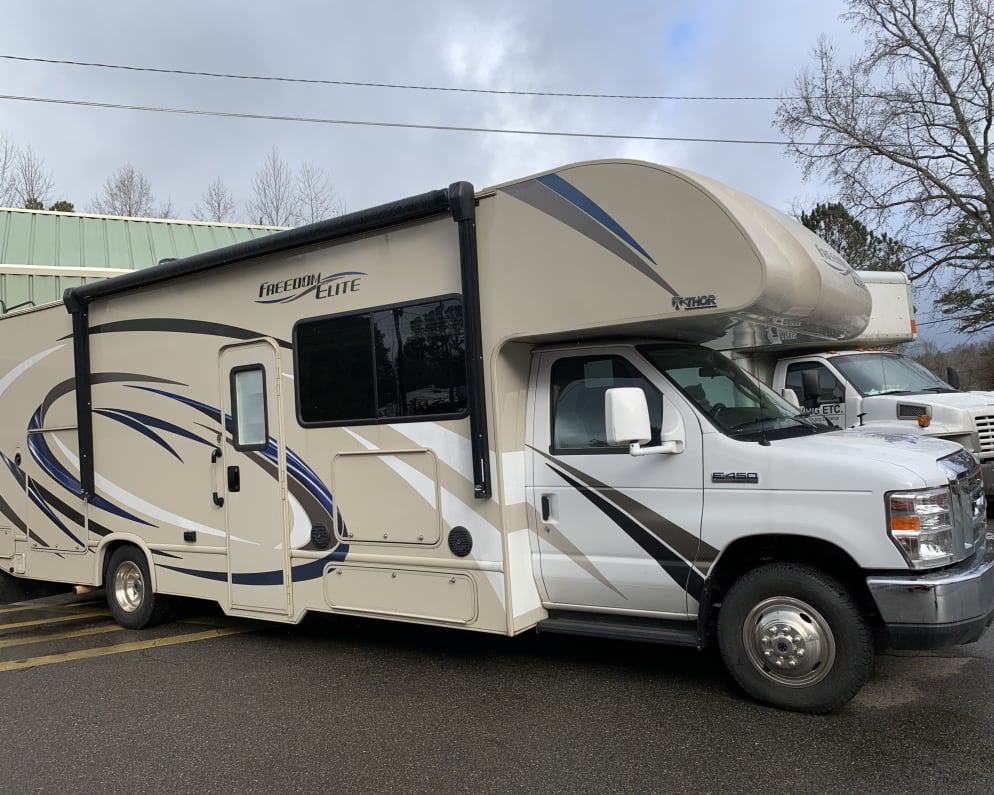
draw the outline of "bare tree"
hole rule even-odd
[[[212,222],[221,222],[232,221],[236,208],[235,201],[219,176],[207,188],[193,212],[194,218],[201,221]]]
[[[296,195],[292,170],[280,157],[275,145],[268,155],[263,166],[256,174],[253,181],[253,196],[248,205],[252,218],[261,224],[273,226],[290,226],[298,220],[298,199]]]
[[[15,198],[19,206],[34,209],[42,209],[49,199],[53,188],[51,174],[44,168],[44,161],[37,155],[29,144],[18,151],[15,163]]]
[[[0,135],[0,206],[9,207],[17,203],[17,176],[16,169],[18,150],[6,132]]]
[[[100,194],[92,200],[92,210],[97,213],[132,217],[149,217],[168,218],[172,217],[172,206],[170,201],[157,207],[149,181],[141,171],[129,164],[122,167],[106,180]]]
[[[327,174],[310,163],[303,163],[299,168],[296,181],[297,211],[297,221],[302,224],[312,223],[342,214],[345,210],[344,202],[337,199]]]
[[[994,105],[994,0],[848,0],[849,11],[843,18],[866,35],[865,53],[844,64],[829,39],[821,38],[813,50],[814,66],[801,71],[795,80],[794,96],[783,98],[776,115],[780,129],[795,142],[789,148],[808,175],[826,175],[838,188],[840,201],[859,215],[875,214],[877,227],[887,225],[907,247],[907,268],[914,279],[942,273],[989,283],[994,275],[990,256],[994,239],[994,183],[989,164]],[[979,329],[994,325],[994,296],[977,296],[962,282],[944,295],[947,311],[958,318],[963,329]]]

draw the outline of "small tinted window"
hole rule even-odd
[[[445,299],[305,322],[297,325],[294,342],[300,418],[303,423],[330,423],[361,422],[464,413],[467,405],[467,384],[462,306],[458,299]]]
[[[649,409],[653,444],[659,444],[662,409],[661,395],[626,359],[616,356],[572,357],[560,359],[553,363],[551,375],[552,437],[554,450],[589,450],[604,449],[627,450],[627,446],[610,448],[607,442],[605,415],[605,392],[612,387],[640,387],[645,392]]]

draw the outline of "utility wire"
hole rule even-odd
[[[774,101],[798,99],[798,97],[750,96],[681,96],[613,94],[574,92],[531,91],[431,86],[353,81],[267,76],[161,68],[20,56],[0,53],[0,59],[59,65],[66,65],[130,71],[242,80],[391,89],[438,92],[451,92],[496,95],[633,100],[744,101]]]
[[[279,121],[333,125],[343,125],[447,131],[577,138],[671,142],[710,143],[782,146],[792,145],[803,146],[831,146],[831,143],[744,139],[662,136],[514,129],[372,121],[245,113],[132,105],[76,100],[8,95],[0,95],[0,100],[30,102],[72,106],[226,118]]]

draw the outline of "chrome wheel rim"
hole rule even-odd
[[[144,594],[144,582],[141,570],[137,564],[132,561],[124,561],[116,569],[114,579],[114,592],[115,600],[122,610],[128,613],[133,613],[142,605]]]
[[[789,597],[771,597],[759,603],[749,612],[743,626],[743,643],[751,664],[769,680],[790,687],[808,687],[824,679],[832,669],[836,655],[835,638],[828,623],[822,615],[810,605],[801,600]]]

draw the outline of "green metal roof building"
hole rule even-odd
[[[272,234],[283,228],[164,219],[144,219],[57,212],[0,208],[0,312],[61,300],[64,289],[154,265],[165,259],[177,259]]]

